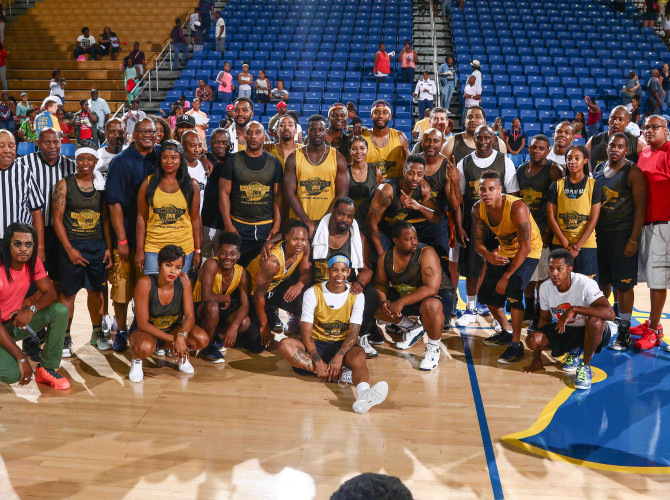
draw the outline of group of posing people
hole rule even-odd
[[[0,272],[0,354],[6,358],[1,381],[28,383],[32,372],[26,357],[39,360],[37,380],[62,389],[70,384],[57,370],[61,356],[73,353],[69,330],[77,291],[86,288],[92,327],[91,343],[101,350],[132,351],[131,382],[143,380],[142,360],[153,355],[175,357],[180,372],[194,373],[188,352],[198,351],[205,361],[221,364],[225,350],[234,346],[255,353],[275,347],[297,372],[357,386],[353,410],[362,414],[385,399],[389,388],[384,381],[371,385],[366,359],[379,356],[375,346],[387,341],[380,328],[404,350],[428,336],[420,369],[428,371],[439,367],[441,335],[456,314],[458,276],[466,280],[466,308],[455,323],[465,327],[482,315],[493,314],[495,331],[483,343],[506,347],[497,361],[510,365],[523,358],[522,324],[531,320],[525,345],[535,353],[527,371],[542,369],[541,351],[550,349],[553,357],[565,355],[564,370],[575,372],[575,387],[590,388],[592,356],[611,342],[612,349],[627,350],[633,334],[641,335],[635,346],[645,350],[661,343],[660,317],[670,279],[664,259],[668,256],[668,129],[664,118],[651,115],[645,123],[645,141],[625,135],[626,108],[612,110],[609,131],[593,138],[586,147],[570,145],[575,135],[569,122],[557,125],[553,144],[541,134],[529,141],[530,161],[515,169],[479,106],[468,108],[464,132],[444,139],[448,113],[442,107],[431,110],[431,126],[411,153],[404,133],[388,127],[393,111],[386,101],[375,101],[371,110],[372,127],[355,136],[347,131],[347,108],[338,102],[327,114],[309,117],[304,147],[294,142],[297,123],[289,113],[280,118],[277,128],[280,141],[267,153],[264,126],[253,119],[253,106],[247,97],[235,100],[233,125],[213,130],[206,155],[197,132],[189,129],[157,145],[155,121],[143,118],[136,125],[127,149],[123,121],[114,118],[105,125],[106,145],[98,150],[83,142],[76,153],[76,164],[60,155],[56,131],[47,128],[40,133],[37,152],[17,160],[12,135],[0,133],[0,182],[24,175],[19,192],[4,204],[2,268]],[[636,329],[630,328],[639,253],[643,256],[652,305],[649,321]],[[113,340],[102,329],[107,312],[108,281],[115,315]],[[133,299],[135,316],[128,328],[127,309]],[[273,332],[288,335],[275,346]],[[285,328],[278,309],[290,314]],[[614,289],[615,309],[607,301]],[[22,351],[14,341],[25,338]]]

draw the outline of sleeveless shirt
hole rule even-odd
[[[304,252],[298,255],[293,265],[288,269],[285,268],[285,259],[284,250],[285,242],[282,241],[272,249],[270,253],[278,259],[280,266],[279,271],[274,275],[268,288],[268,291],[271,291],[288,278],[295,272],[304,256]],[[260,254],[247,266],[251,279],[251,287],[252,293],[256,285],[256,277],[260,271]]]
[[[633,195],[632,190],[628,185],[628,177],[634,162],[629,160],[614,176],[607,178],[604,174],[605,169],[610,163],[607,161],[598,164],[594,171],[594,179],[602,186],[606,199],[601,205],[600,213],[597,225],[597,230],[608,231],[612,231],[627,230],[631,229],[633,224],[634,210]]]
[[[424,178],[431,188],[432,194],[436,201],[442,214],[448,206],[448,201],[444,189],[447,182],[447,160],[445,158],[436,172],[430,175],[425,174]]]
[[[600,163],[608,160],[607,151],[607,145],[610,138],[608,132],[603,132],[592,137],[591,142],[591,149],[590,162],[594,167]],[[638,159],[637,147],[639,138],[627,132],[624,132],[627,139],[628,151],[626,158],[634,163],[637,163]]]
[[[365,200],[369,198],[371,194],[377,186],[376,177],[376,168],[374,165],[368,164],[368,171],[366,180],[362,182],[358,182],[354,180],[351,169],[351,166],[348,167],[349,179],[349,191],[348,195],[354,202],[357,210]]]
[[[233,166],[230,197],[230,205],[231,219],[247,224],[257,225],[270,223],[274,220],[273,205],[274,198],[273,191],[275,172],[275,156],[265,152],[262,154],[267,158],[264,167],[258,171],[254,171],[248,168],[245,162],[246,152],[239,152],[232,155],[232,162]]]
[[[337,150],[328,146],[329,150],[323,162],[315,166],[307,160],[305,147],[299,148],[296,152],[297,197],[301,204],[307,216],[314,221],[321,219],[327,212],[336,195],[335,188],[335,183],[337,172]],[[298,218],[295,214],[291,209],[291,218]]]
[[[193,230],[187,201],[180,189],[173,193],[166,193],[158,186],[154,193],[153,204],[149,206],[149,216],[147,222],[145,242],[145,252],[159,252],[165,245],[172,244],[179,246],[187,255],[194,251]]]
[[[102,193],[97,190],[88,193],[82,192],[77,183],[76,175],[72,174],[66,177],[66,181],[67,193],[63,221],[68,239],[73,240],[95,240],[103,238],[102,221]]]
[[[405,151],[400,142],[398,131],[389,127],[389,139],[387,144],[381,148],[377,147],[372,140],[371,133],[368,129],[363,129],[362,136],[367,139],[368,144],[367,163],[373,165],[380,170],[384,179],[393,178],[402,176],[403,171],[406,159]]]
[[[389,281],[389,286],[395,289],[399,296],[403,297],[410,294],[423,285],[421,270],[420,259],[423,250],[427,245],[419,243],[417,250],[411,257],[406,267],[402,271],[396,272],[394,266],[394,246],[386,251],[383,264],[386,275]]]
[[[315,295],[317,300],[317,305],[314,311],[314,317],[312,333],[313,338],[320,341],[335,342],[340,341],[345,339],[349,330],[349,322],[357,296],[353,294],[349,291],[346,301],[339,309],[331,309],[326,302],[322,286],[320,283],[314,286]]]
[[[525,201],[529,208],[532,216],[540,230],[543,232],[548,228],[546,209],[547,202],[546,193],[552,183],[551,176],[552,161],[548,160],[540,171],[532,177],[528,177],[526,171],[529,164],[527,161],[518,168],[516,175],[520,190],[521,198]]]
[[[460,162],[464,158],[473,152],[476,148],[472,148],[465,143],[464,136],[464,132],[454,135],[454,144],[452,154],[455,158],[456,163]],[[497,138],[493,144],[493,149],[499,152],[499,144]]]
[[[557,212],[558,224],[563,234],[568,240],[570,244],[576,244],[579,240],[588,222],[592,204],[592,199],[595,179],[588,177],[584,191],[579,198],[570,198],[565,195],[565,177],[556,181],[557,195]],[[596,248],[596,231],[594,230],[584,244],[582,248]],[[558,239],[555,235],[552,242],[557,245],[561,245]]]
[[[221,267],[219,267],[212,283],[212,292],[217,295],[230,295],[236,291],[239,285],[244,269],[241,265],[235,264],[233,269],[233,273],[230,284],[227,286],[225,290],[222,287],[223,283]],[[193,289],[193,299],[195,303],[202,301],[202,284],[199,276],[198,279]],[[218,257],[213,257],[214,260],[218,263]]]
[[[149,321],[152,325],[166,333],[170,331],[179,320],[182,310],[182,305],[183,285],[180,277],[177,278],[174,283],[173,297],[169,304],[165,305],[161,304],[158,293],[158,274],[151,274],[149,277],[151,281],[151,287],[149,297]]]
[[[504,195],[504,201],[503,214],[501,220],[497,226],[493,226],[489,220],[485,204],[480,202],[479,207],[479,214],[481,218],[498,238],[499,244],[499,255],[512,260],[518,252],[520,247],[517,236],[517,228],[511,219],[511,209],[514,202],[522,199],[509,195]],[[540,231],[531,214],[529,218],[531,229],[531,249],[528,258],[540,259],[542,250],[542,241]]]
[[[469,216],[474,203],[480,199],[479,192],[479,186],[482,173],[486,170],[493,170],[499,173],[503,182],[503,192],[505,189],[504,183],[505,173],[505,155],[498,153],[494,153],[496,157],[491,165],[485,169],[479,168],[475,163],[470,154],[463,159],[463,172],[466,183],[466,191],[463,197],[463,214]]]

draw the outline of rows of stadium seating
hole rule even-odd
[[[365,110],[377,99],[385,99],[394,104],[395,109],[393,125],[409,135],[411,128],[411,84],[398,83],[391,77],[377,88],[372,71],[374,56],[378,49],[378,41],[383,40],[388,51],[400,51],[405,39],[412,37],[412,0],[297,0],[291,3],[266,0],[249,5],[241,0],[231,0],[223,10],[223,16],[227,26],[225,59],[213,49],[214,27],[203,50],[194,53],[161,107],[167,112],[174,101],[182,94],[191,97],[201,77],[215,90],[219,87],[215,80],[225,61],[231,62],[233,79],[235,83],[243,61],[249,61],[251,73],[257,76],[260,69],[264,69],[274,86],[278,78],[283,80],[290,94],[289,109],[298,112],[303,123],[310,114],[325,113],[330,105],[336,102],[351,102]],[[255,116],[265,124],[277,112],[274,104],[255,104]],[[203,108],[205,112],[211,113],[210,121],[218,121],[225,113],[225,106],[215,102],[211,109]],[[367,126],[372,126],[365,111],[360,114]],[[393,74],[399,76],[399,66]]]
[[[575,3],[564,0],[475,0],[466,3],[464,11],[452,8],[452,22],[456,59],[458,63],[460,84],[464,86],[471,71],[470,62],[474,59],[480,60],[483,76],[482,105],[489,116],[502,116],[506,127],[510,126],[512,117],[520,116],[528,133],[551,132],[553,122],[568,118],[572,120],[577,111],[587,112],[584,95],[596,97],[603,110],[603,124],[607,123],[608,114],[604,111],[620,101],[620,93],[630,71],[635,71],[645,84],[653,67],[659,67],[663,61],[670,61],[670,52],[651,28],[641,28],[636,8],[628,3],[626,13],[613,13],[611,3],[588,1]]]

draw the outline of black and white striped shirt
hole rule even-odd
[[[63,178],[71,174],[76,173],[76,163],[72,160],[62,155],[59,156],[58,162],[54,165],[50,165],[43,160],[38,151],[15,160],[27,166],[34,176],[38,186],[42,192],[44,197],[44,207],[43,211],[45,228],[52,225],[52,218],[51,209],[52,199],[56,184]]]
[[[42,208],[45,203],[44,196],[37,183],[33,172],[26,166],[15,160],[9,168],[0,170],[0,239],[4,238],[4,230],[12,223],[17,222],[29,224],[33,224],[31,212]]]

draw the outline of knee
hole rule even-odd
[[[278,346],[278,350],[281,356],[285,358],[291,357],[290,356],[290,352],[292,351],[290,339],[288,338],[284,338],[279,342]]]
[[[155,340],[153,343],[149,338],[137,339],[138,338],[133,339],[133,335],[131,333],[130,343],[132,350],[133,357],[137,359],[142,359],[150,357],[153,353],[155,349]]]
[[[205,315],[207,319],[217,318],[219,313],[219,304],[213,301],[211,301],[206,303],[205,308]]]
[[[55,303],[51,306],[53,309],[53,314],[55,318],[58,318],[63,317],[68,318],[69,316],[69,311],[68,307],[64,304],[60,303]]]
[[[429,298],[424,300],[421,304],[419,309],[422,316],[427,315],[425,316],[429,317],[436,315],[443,314],[442,308],[442,304],[440,300],[436,298]]]
[[[541,344],[542,334],[538,332],[534,332],[527,335],[525,343],[529,350],[534,350]]]
[[[14,365],[6,369],[6,373],[3,377],[3,381],[8,384],[13,384],[19,381],[21,375],[18,367],[18,363],[14,363]]]
[[[587,329],[591,331],[601,333],[604,328],[605,324],[605,320],[595,317],[588,317],[585,321],[585,325]]]
[[[366,357],[365,353],[361,347],[355,346],[347,355],[347,363],[351,369],[352,368],[364,365],[366,362]]]
[[[249,317],[247,317],[249,316],[245,317],[240,326],[239,331],[242,332],[246,332],[251,326],[251,321]]]
[[[205,348],[209,343],[209,337],[205,331],[199,328],[194,328],[189,335],[192,340],[192,346],[188,346],[190,350],[199,350]]]

